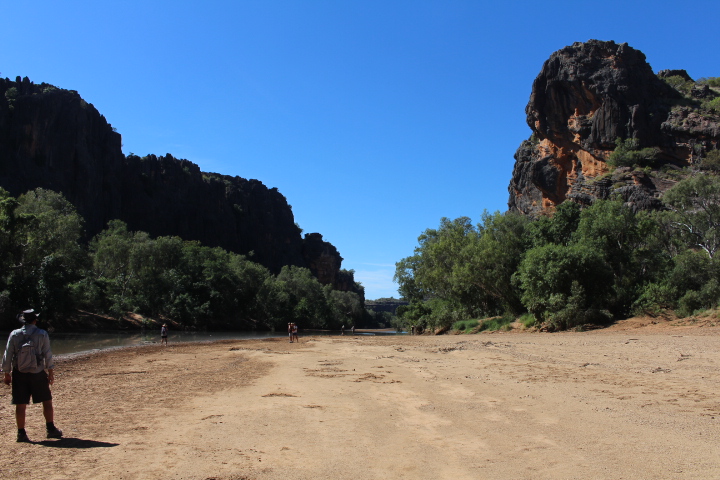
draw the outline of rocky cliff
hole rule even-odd
[[[532,92],[526,110],[527,122],[533,132],[530,139],[521,143],[515,155],[516,161],[509,189],[509,210],[534,215],[553,212],[554,207],[567,199],[588,205],[596,198],[605,199],[617,194],[635,208],[654,208],[659,206],[659,197],[678,180],[671,171],[696,164],[710,152],[717,149],[720,138],[720,118],[714,109],[703,109],[704,101],[720,95],[707,86],[693,85],[685,95],[661,77],[672,79],[686,77],[685,87],[692,81],[685,71],[666,71],[656,75],[652,70],[643,53],[626,45],[613,42],[591,40],[585,43],[576,43],[552,54],[533,83]],[[632,148],[646,156],[648,161],[643,165],[623,165],[617,168],[607,162],[618,146],[618,141],[631,141]]]
[[[340,270],[342,258],[335,247],[322,239],[321,234],[310,234],[302,238],[300,229],[295,225],[293,213],[284,196],[276,188],[268,188],[259,181],[202,172],[196,164],[170,156],[125,156],[121,150],[121,136],[92,105],[84,101],[77,92],[57,88],[47,84],[36,85],[27,78],[14,80],[0,79],[0,185],[15,196],[38,187],[62,192],[85,219],[88,239],[100,232],[110,219],[121,219],[133,230],[143,230],[154,236],[173,235],[247,255],[276,273],[284,264],[310,268],[320,281],[347,290],[355,290],[354,280]]]

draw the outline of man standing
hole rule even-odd
[[[8,385],[12,384],[12,402],[16,407],[16,420],[18,429],[17,442],[30,442],[25,430],[26,409],[32,396],[33,403],[42,403],[46,426],[47,438],[62,438],[62,431],[54,425],[54,413],[51,392],[49,386],[54,383],[53,361],[48,332],[37,327],[37,316],[33,309],[23,311],[17,318],[26,325],[11,332],[2,361],[2,367],[4,374],[4,383]],[[35,365],[29,369],[24,365],[28,361]],[[34,354],[36,362],[31,361]]]

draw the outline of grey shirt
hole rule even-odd
[[[10,372],[17,367],[17,356],[26,337],[30,337],[35,345],[38,356],[42,358],[35,373],[41,372],[45,369],[53,369],[54,367],[52,352],[51,353],[49,336],[47,332],[32,324],[26,324],[22,328],[11,331],[2,361],[2,370],[5,372]]]

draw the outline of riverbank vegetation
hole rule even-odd
[[[681,181],[663,196],[663,211],[634,211],[618,199],[600,200],[585,209],[572,202],[563,202],[552,215],[534,219],[516,214],[485,213],[476,226],[470,218],[442,219],[439,228],[423,231],[413,255],[397,262],[395,276],[401,295],[411,303],[398,309],[399,322],[432,331],[454,330],[465,332],[479,329],[487,323],[487,328],[502,328],[510,322],[472,321],[490,317],[518,319],[526,326],[534,325],[553,330],[569,329],[588,324],[602,324],[636,314],[655,314],[672,309],[680,317],[717,306],[720,301],[720,261],[717,253],[720,246],[720,178],[710,174],[697,174]]]
[[[245,256],[174,237],[151,238],[146,232],[132,232],[119,220],[110,221],[107,228],[86,244],[82,243],[83,221],[73,206],[59,193],[38,189],[15,198],[0,188],[0,328],[16,328],[15,313],[21,308],[32,306],[41,312],[44,325],[63,328],[65,319],[81,310],[120,319],[129,312],[172,322],[179,327],[197,329],[285,329],[287,322],[295,322],[304,328],[335,329],[343,325],[361,325],[366,317],[362,296],[357,293],[333,290],[331,286],[323,285],[305,268],[286,266],[277,275]]]

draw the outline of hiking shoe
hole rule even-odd
[[[55,428],[51,430],[47,430],[47,438],[62,438],[62,430],[59,429],[55,427]]]
[[[25,432],[18,432],[16,442],[31,443],[31,441],[27,435],[27,433]]]

